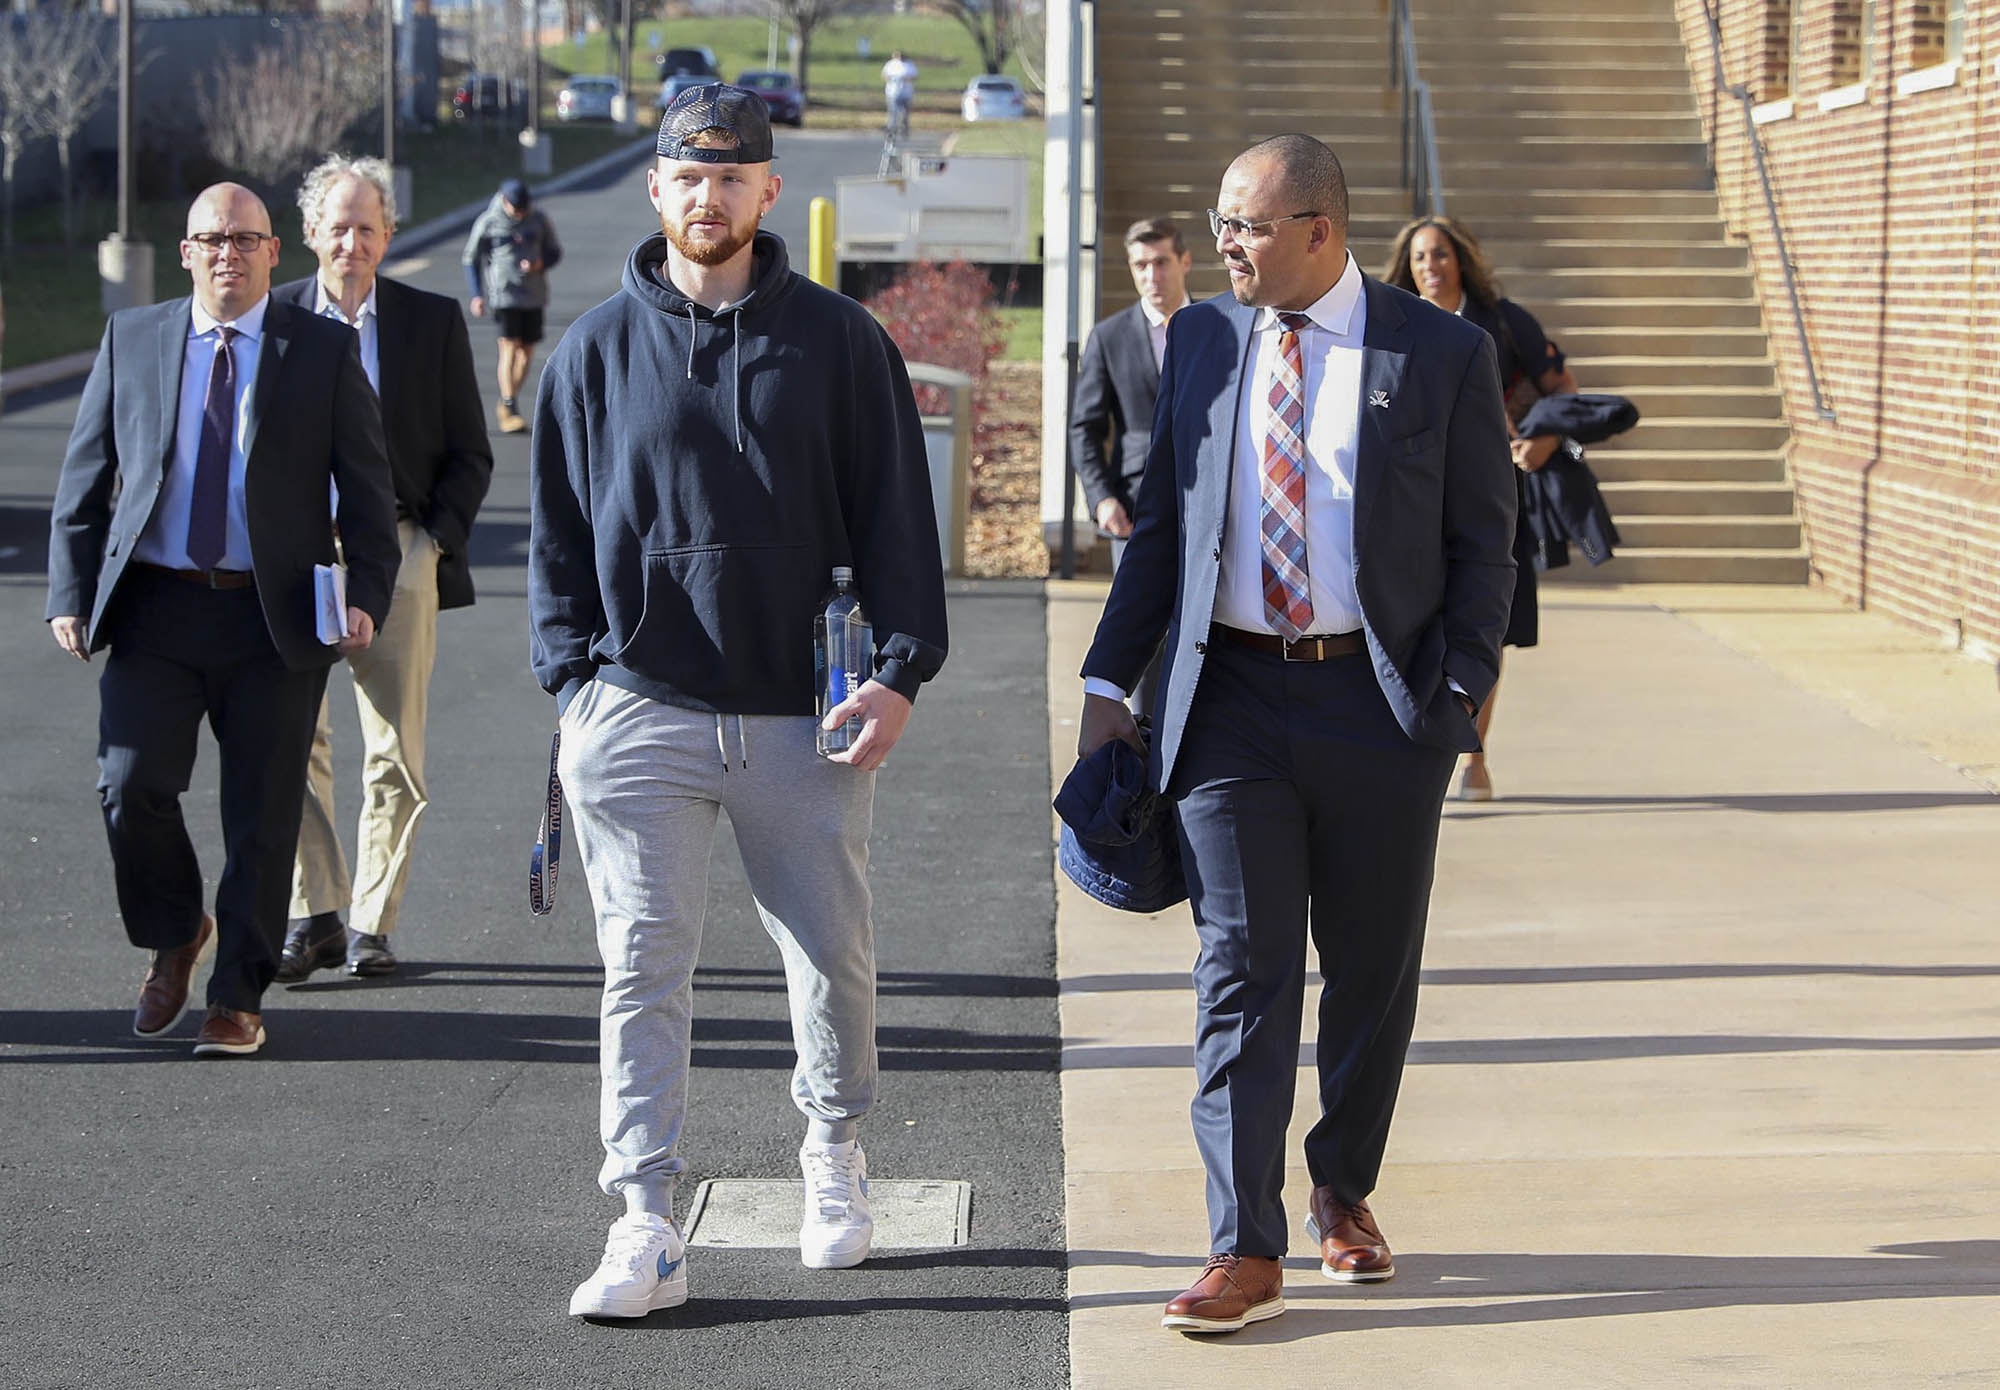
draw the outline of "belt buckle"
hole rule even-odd
[[[221,587],[217,580],[217,571],[213,568],[199,571],[205,585],[212,591],[219,591]]]
[[[1281,651],[1282,659],[1287,662],[1306,663],[1321,661],[1325,659],[1324,649],[1325,637],[1317,636],[1310,639],[1302,638],[1294,642],[1281,641]],[[1303,653],[1309,640],[1312,645],[1312,652],[1309,656]],[[1294,655],[1295,647],[1301,654]]]

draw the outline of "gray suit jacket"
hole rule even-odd
[[[377,403],[363,370],[353,329],[274,299],[269,303],[247,427],[246,513],[255,582],[270,634],[287,667],[301,670],[333,664],[339,653],[316,638],[312,566],[334,560],[333,518],[329,513],[329,482],[339,485],[338,521],[348,572],[348,601],[380,626],[387,613],[400,558],[391,479]],[[153,512],[174,454],[182,368],[191,318],[189,298],[112,314],[83,392],[56,491],[50,543],[48,618],[88,615],[91,650],[108,644],[102,619]]]
[[[1492,342],[1482,329],[1365,276],[1366,311],[1354,503],[1355,577],[1369,656],[1381,689],[1410,739],[1441,749],[1476,749],[1475,728],[1445,677],[1482,703],[1497,680],[1499,651],[1514,587],[1512,544],[1518,502]],[[1249,359],[1256,313],[1225,294],[1184,309],[1171,320],[1157,408],[1134,528],[1082,673],[1132,689],[1164,633],[1163,668],[1154,747],[1156,786],[1167,787],[1207,652],[1234,458],[1239,390]]]
[[[1115,498],[1131,513],[1146,460],[1160,372],[1153,359],[1149,325],[1138,302],[1100,322],[1091,330],[1080,363],[1069,428],[1072,461],[1085,490],[1088,509],[1092,516],[1105,498]]]

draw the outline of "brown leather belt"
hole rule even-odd
[[[130,562],[135,566],[153,573],[174,578],[190,584],[215,590],[236,590],[254,586],[254,575],[250,571],[178,569],[135,560]]]
[[[1289,643],[1276,634],[1247,631],[1220,624],[1212,624],[1210,631],[1211,641],[1226,642],[1294,662],[1316,662],[1334,657],[1355,654],[1362,650],[1363,643],[1360,631],[1326,635],[1308,635]]]

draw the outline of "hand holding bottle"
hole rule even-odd
[[[853,694],[828,711],[821,723],[822,729],[830,731],[851,720],[860,720],[861,731],[844,751],[826,754],[829,760],[850,765],[861,771],[873,771],[883,764],[906,727],[913,705],[903,695],[871,678],[862,684]]]

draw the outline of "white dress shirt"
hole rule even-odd
[[[1149,300],[1141,298],[1139,304],[1148,327],[1153,358],[1157,372],[1163,364],[1168,319],[1190,302],[1185,293],[1180,303],[1172,312],[1163,313],[1155,309]]]
[[[186,551],[195,471],[211,370],[220,340],[219,325],[197,302],[193,303],[189,334],[184,345],[174,451],[154,512],[131,551],[134,560],[175,569],[197,568]],[[225,549],[215,568],[242,571],[252,569],[244,486],[250,409],[261,353],[262,328],[269,302],[268,294],[230,324],[237,334],[232,346],[235,404],[229,463]]]
[[[1305,412],[1306,479],[1305,520],[1313,636],[1347,633],[1363,626],[1354,577],[1353,506],[1366,309],[1362,275],[1350,252],[1340,279],[1305,311],[1312,322],[1299,333]],[[1251,333],[1250,362],[1240,384],[1231,479],[1213,621],[1252,632],[1276,633],[1264,610],[1260,517],[1264,442],[1270,416],[1269,395],[1279,356],[1280,326],[1274,309],[1260,309]],[[1085,681],[1085,692],[1123,701],[1127,693],[1108,680],[1092,676]]]
[[[371,283],[370,291],[359,306],[355,319],[349,320],[336,301],[328,295],[323,284],[315,277],[315,314],[355,327],[360,337],[359,348],[364,370],[370,385],[380,394],[379,369],[379,334],[375,285]]]

